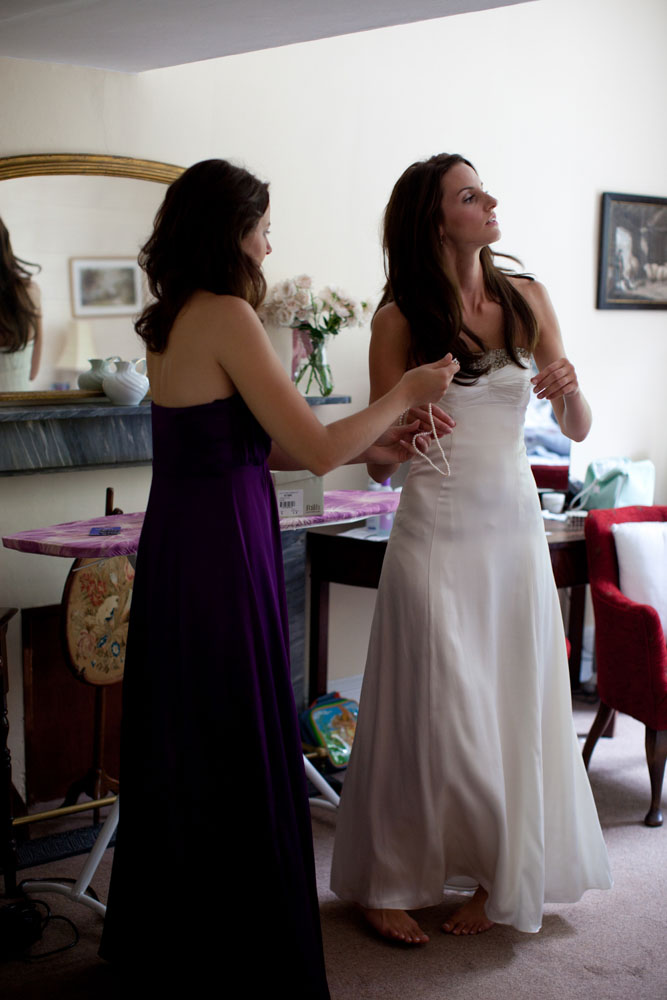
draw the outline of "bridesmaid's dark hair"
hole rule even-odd
[[[22,260],[14,255],[11,244],[8,230],[0,218],[0,350],[10,353],[23,349],[29,341],[37,335],[39,312],[30,295],[29,288],[32,272],[27,268],[32,268],[36,274],[41,268],[37,265]]]
[[[443,268],[440,226],[447,223],[442,214],[442,179],[453,166],[462,162],[475,169],[471,163],[459,154],[441,154],[412,164],[397,181],[385,210],[383,241],[386,282],[379,308],[393,300],[409,323],[411,361],[415,364],[432,363],[451,351],[462,365],[455,381],[463,384],[472,382],[489,368],[480,367],[479,354],[466,345],[462,332],[482,351],[486,349],[482,339],[464,324],[461,296],[457,280]],[[517,338],[521,330],[530,351],[535,346],[538,334],[537,321],[531,308],[507,276],[516,272],[497,267],[494,262],[496,254],[486,245],[480,253],[485,288],[490,298],[501,306],[504,319],[504,334],[506,349],[515,364],[524,367],[517,353]]]
[[[266,285],[262,271],[242,248],[242,241],[266,212],[269,202],[268,184],[257,179],[246,170],[218,158],[195,163],[170,185],[155,218],[153,233],[140,252],[139,263],[146,273],[150,290],[156,301],[146,307],[135,323],[135,330],[153,353],[162,353],[166,348],[170,330],[179,313],[192,294],[198,290],[241,297],[257,308],[264,298]]]

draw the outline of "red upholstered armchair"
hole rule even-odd
[[[647,826],[661,826],[663,821],[660,805],[667,748],[667,648],[658,613],[651,606],[634,603],[619,591],[619,573],[612,524],[630,521],[638,522],[667,520],[667,507],[634,507],[589,511],[585,529],[590,581],[595,618],[596,634],[595,640],[600,707],[583,749],[584,762],[587,768],[596,742],[617,710],[636,718],[646,726],[646,753],[651,785],[651,805],[644,821]]]

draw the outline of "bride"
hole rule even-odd
[[[523,443],[523,423],[530,392],[550,401],[564,434],[578,442],[587,436],[592,418],[572,364],[566,357],[557,320],[545,288],[533,279],[497,267],[490,246],[500,238],[495,199],[485,191],[473,166],[459,155],[440,154],[408,168],[395,186],[385,213],[384,241],[387,281],[384,297],[374,319],[370,352],[371,400],[390,390],[408,369],[452,351],[461,365],[442,402],[457,425],[442,449],[434,438],[423,457],[413,458],[387,551],[372,629],[355,744],[340,806],[331,887],[341,898],[357,902],[372,926],[386,937],[413,944],[428,942],[428,935],[407,911],[440,904],[444,886],[464,877],[477,886],[474,896],[443,923],[445,932],[474,935],[501,921],[528,932],[540,930],[544,902],[575,902],[587,888],[608,888],[611,883],[607,855],[573,727],[563,627],[537,494]],[[433,409],[435,431],[444,431],[445,413]],[[388,469],[369,465],[370,474],[387,478]],[[539,372],[531,379],[531,354]]]

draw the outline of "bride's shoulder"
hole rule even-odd
[[[410,329],[409,324],[406,318],[400,310],[396,303],[392,301],[379,308],[373,318],[371,326],[373,335],[379,334],[382,336],[395,336],[409,338]]]
[[[382,389],[379,394],[388,391],[409,366],[410,344],[410,328],[407,320],[395,303],[390,302],[380,308],[374,316],[371,327],[371,337],[369,358],[372,382],[379,377],[378,373],[383,373]]]
[[[509,275],[507,276],[513,285],[530,304],[539,306],[542,303],[549,302],[549,296],[546,288],[542,283],[535,279],[524,275]]]
[[[552,345],[555,357],[561,357],[564,353],[558,320],[555,310],[547,290],[545,286],[536,280],[524,279],[514,279],[518,289],[530,307],[535,317],[537,323],[539,338],[538,344],[535,348],[536,358],[538,357],[538,352],[542,355],[547,345]],[[522,280],[521,286],[517,283]]]

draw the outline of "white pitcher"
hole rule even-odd
[[[145,396],[149,387],[149,381],[145,374],[139,371],[139,366],[143,365],[145,370],[146,363],[145,359],[135,359],[131,361],[124,361],[120,360],[115,363],[115,371],[108,372],[105,376],[102,383],[103,389],[108,398],[116,405],[129,405],[138,404]]]
[[[91,366],[89,370],[79,375],[77,380],[79,389],[91,391],[97,390],[102,391],[103,385],[103,380],[107,374],[112,373],[111,363],[120,361],[119,356],[113,356],[105,359],[97,358],[88,359]]]

